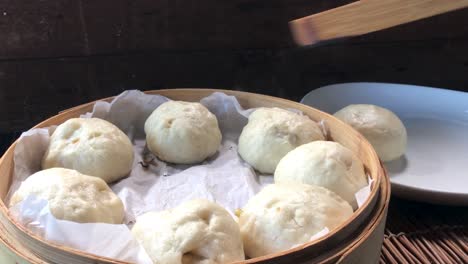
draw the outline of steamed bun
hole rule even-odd
[[[406,150],[407,138],[407,134],[406,129],[402,122],[394,113],[387,109],[378,106],[366,104],[358,104],[354,105],[350,105],[340,110],[333,115],[350,125],[364,136],[372,145],[376,151],[379,157],[383,161],[390,161],[398,158],[404,154]]]
[[[220,206],[215,203],[205,200],[193,200],[184,203],[173,209],[160,212],[152,212],[146,213],[137,218],[136,223],[132,229],[132,233],[146,251],[154,263],[177,264],[221,264],[244,260],[245,259],[242,242],[238,225],[228,212]]]
[[[278,108],[261,108],[254,111],[249,117],[248,123],[243,129],[238,142],[238,150],[241,157],[248,163],[257,170],[263,173],[273,173],[278,163],[288,152],[301,145],[316,140],[324,140],[324,137],[318,125],[308,117],[286,110]]]
[[[300,146],[287,154],[279,163],[276,169],[274,176],[275,183],[284,182],[296,182],[321,186],[327,188],[340,196],[350,204],[355,210],[357,207],[357,202],[355,198],[355,193],[367,185],[367,181],[362,162],[358,158],[353,152],[338,143],[330,141],[315,141],[310,143]]]
[[[96,118],[72,118],[57,127],[51,136],[49,145],[42,161],[42,169],[57,167],[67,168],[76,170],[84,174],[101,178],[108,183],[118,180],[128,175],[133,165],[134,154],[132,145],[128,137],[117,127],[111,123],[102,119]]]
[[[305,243],[310,241],[312,236],[326,228],[331,230],[343,223],[352,215],[353,211],[349,204],[334,193],[324,188],[318,186],[294,183],[270,184],[249,200],[247,204],[242,210],[239,220],[240,229],[244,244],[244,248],[246,255],[252,258],[261,256],[289,249],[296,245]]]
[[[216,116],[200,103],[196,103],[177,101],[169,101],[160,105],[148,118],[145,123],[145,129],[147,144],[150,151],[164,161],[180,164],[191,164],[200,162],[215,154],[220,145],[222,137]]]
[[[123,204],[119,197],[115,195],[105,182],[101,179],[96,177],[84,175],[74,170],[59,168],[54,168],[40,171],[27,178],[13,195],[8,206],[12,207],[32,195],[48,201],[49,208],[52,214],[58,219],[66,220],[81,223],[93,223],[98,222],[114,224],[121,224],[124,217],[124,209]]]

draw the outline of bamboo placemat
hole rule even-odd
[[[454,207],[437,205],[433,205],[408,201],[392,197],[388,214],[386,230],[380,263],[468,263],[468,231],[467,227],[468,219],[468,207]]]

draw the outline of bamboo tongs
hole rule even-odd
[[[361,0],[353,3],[299,19],[290,22],[290,26],[295,42],[300,45],[308,45],[327,40],[342,38],[360,35],[407,23],[417,20],[440,14],[463,8],[468,7],[468,0]]]

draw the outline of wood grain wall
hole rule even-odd
[[[289,20],[351,2],[338,0],[233,0],[229,1],[209,0],[36,0],[0,0],[0,135],[24,130],[41,120],[66,108],[95,99],[116,94],[125,89],[151,89],[185,87],[207,87],[246,90],[298,100],[310,90],[331,83],[358,81],[376,81],[417,84],[463,90],[468,89],[468,10],[461,10],[368,35],[310,48],[296,48],[292,42],[287,26]]]

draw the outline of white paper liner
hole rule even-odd
[[[123,92],[110,103],[98,101],[94,106],[93,111],[81,117],[98,117],[112,122],[128,135],[134,145],[135,159],[132,171],[128,177],[112,185],[112,189],[122,200],[126,209],[125,224],[117,225],[98,223],[82,224],[56,219],[49,212],[46,201],[31,197],[11,209],[21,223],[46,239],[71,247],[95,254],[137,263],[151,263],[145,252],[131,236],[130,229],[137,216],[149,211],[159,211],[175,207],[181,203],[196,198],[204,198],[216,202],[226,208],[233,216],[236,209],[244,206],[248,200],[265,186],[274,182],[272,175],[256,175],[253,169],[237,155],[237,141],[242,129],[246,125],[252,109],[243,110],[235,97],[216,92],[200,101],[204,105],[217,117],[223,138],[218,154],[201,164],[192,166],[168,164],[155,159],[145,168],[139,163],[154,158],[145,147],[144,122],[153,110],[169,99],[158,95],[148,95],[136,90]],[[13,193],[28,176],[40,170],[40,163],[49,143],[49,136],[55,127],[41,129],[34,129],[23,133],[17,143],[14,154],[15,168],[12,185],[9,192]],[[369,197],[372,182],[356,194],[359,206]],[[328,234],[327,228],[310,238],[315,239]]]
[[[310,237],[309,241],[317,240],[318,239],[328,234],[330,231],[326,226],[325,228],[315,234]],[[296,247],[303,245],[301,244],[296,244],[290,247],[290,249],[292,249]]]
[[[368,185],[362,188],[357,192],[355,193],[355,197],[359,208],[364,205],[371,192],[372,186],[374,180],[370,177],[368,175]]]
[[[129,228],[125,225],[117,225],[98,223],[86,223],[82,224],[73,222],[56,219],[49,211],[48,204],[46,200],[36,198],[35,196],[28,196],[24,201],[14,206],[10,210],[15,218],[22,223],[30,230],[48,240],[63,245],[93,254],[125,261],[133,263],[152,264],[151,260],[145,251],[132,236]]]

